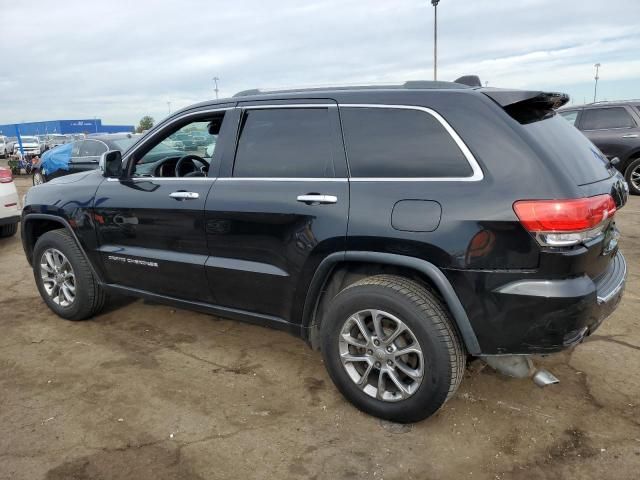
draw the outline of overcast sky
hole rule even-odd
[[[247,88],[399,81],[432,78],[433,10],[428,0],[269,0],[90,1],[4,1],[0,7],[0,123],[57,119],[102,118],[105,123],[136,123],[146,113],[159,120],[167,114],[169,101],[173,110],[214,97],[212,77],[219,76],[221,98]],[[545,89],[568,92],[575,103],[593,100],[594,63],[601,63],[598,99],[640,98],[640,0],[482,0],[441,0],[439,8],[439,80],[452,80],[463,74],[477,74],[491,86]]]

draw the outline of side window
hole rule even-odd
[[[344,107],[340,109],[349,166],[352,177],[418,178],[450,177],[454,178],[471,176],[473,171],[468,161],[452,137],[438,120],[427,112],[409,109]]]
[[[135,162],[133,175],[172,177],[176,175],[175,168],[179,159],[187,154],[196,157],[184,164],[184,169],[179,176],[193,175],[198,172],[206,173],[211,162],[215,160],[214,154],[216,147],[218,135],[224,118],[224,114],[218,114],[205,120],[193,121],[167,133],[153,142],[154,146]]]
[[[243,115],[233,171],[233,177],[247,177],[322,178],[335,176],[332,151],[333,138],[328,108],[280,108],[248,110]]]
[[[609,108],[584,109],[582,117],[581,128],[583,130],[614,129],[615,128],[632,128],[636,126],[634,121],[624,107],[613,107]]]
[[[570,123],[570,124],[575,126],[576,120],[578,115],[578,111],[576,110],[577,111],[558,112],[562,117]]]
[[[108,151],[108,148],[104,143],[100,142],[95,142],[96,146],[94,155],[96,156],[100,156],[104,153]]]
[[[105,145],[100,142],[93,140],[83,140],[79,149],[79,156],[83,157],[98,156],[106,151]]]

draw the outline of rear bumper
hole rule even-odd
[[[477,295],[472,305],[465,304],[483,355],[515,354],[541,354],[557,352],[573,346],[595,331],[616,309],[623,296],[627,273],[626,263],[623,255],[618,251],[607,268],[599,277],[592,279],[586,275],[558,280],[530,279],[511,281]]]
[[[20,215],[13,215],[15,216],[3,217],[5,218],[0,218],[0,226],[4,226],[6,225],[18,223],[20,220]]]

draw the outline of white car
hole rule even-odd
[[[39,155],[41,152],[40,147],[40,143],[37,137],[33,136],[21,136],[22,148],[26,155]],[[20,154],[20,147],[19,142],[16,141],[13,147],[13,154]]]
[[[0,237],[8,237],[14,235],[17,231],[18,224],[20,220],[21,209],[20,208],[18,195],[11,171],[5,167],[0,167]]]
[[[0,158],[5,158],[7,155],[6,137],[2,136],[0,136]]]

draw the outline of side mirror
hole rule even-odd
[[[120,151],[116,150],[111,150],[102,154],[99,163],[99,167],[104,177],[114,177],[118,178],[121,177],[123,171],[122,162],[122,155]]]

